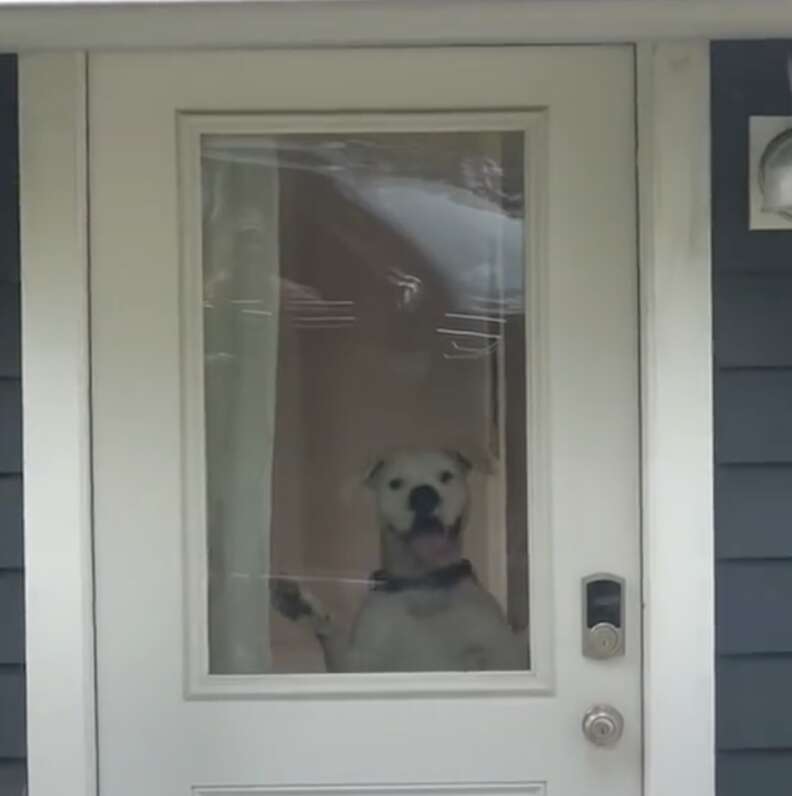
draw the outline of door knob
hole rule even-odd
[[[614,707],[607,705],[595,705],[588,709],[584,715],[582,725],[583,732],[586,738],[596,746],[609,747],[615,746],[623,734],[624,722],[622,714]]]

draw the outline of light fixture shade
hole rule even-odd
[[[759,179],[763,200],[763,210],[787,216],[792,217],[792,130],[786,130],[771,140],[763,152],[759,165]]]

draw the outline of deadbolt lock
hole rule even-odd
[[[607,659],[625,655],[624,603],[625,580],[615,575],[599,573],[584,578],[582,582],[582,651],[584,656],[593,659]]]

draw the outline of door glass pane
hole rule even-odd
[[[528,669],[529,581],[527,506],[524,132],[516,131],[250,135],[201,136],[203,333],[208,568],[207,611],[210,674],[267,673],[505,670]]]

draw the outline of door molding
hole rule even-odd
[[[650,0],[526,0],[433,0],[430,4],[419,0],[254,0],[171,0],[155,3],[150,0],[101,0],[94,2],[45,3],[40,0],[0,0],[0,48],[10,51],[55,49],[162,48],[200,48],[348,46],[417,46],[605,42],[618,43],[677,38],[772,38],[792,35],[792,0],[688,0],[684,2],[654,2]]]
[[[316,785],[304,784],[293,786],[252,786],[232,787],[214,786],[193,788],[191,796],[546,796],[547,790],[544,782],[507,782],[475,784],[416,783],[405,785],[360,784],[338,785]]]
[[[23,452],[28,766],[29,794],[63,793],[72,796],[96,794],[96,743],[91,495],[90,358],[88,267],[88,227],[86,61],[84,53],[49,54],[19,58],[21,266],[23,362]]]
[[[644,595],[644,739],[645,795],[714,796],[714,629],[711,300],[709,236],[709,47],[706,41],[649,43],[638,46],[638,76],[642,387]],[[19,61],[20,85],[24,447],[29,793],[34,796],[58,792],[73,796],[97,795],[90,433],[88,190],[85,53],[25,53]]]
[[[646,796],[670,793],[715,794],[714,597],[713,434],[710,217],[710,178],[709,47],[707,43],[648,43],[638,47],[638,99],[642,435],[644,648],[644,775]]]

